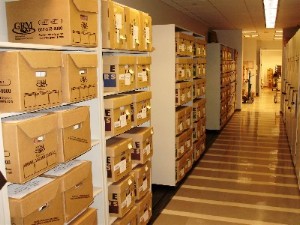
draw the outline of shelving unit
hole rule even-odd
[[[154,184],[174,186],[184,177],[187,171],[191,168],[193,161],[193,151],[195,151],[196,144],[193,145],[194,141],[193,137],[197,132],[197,126],[192,133],[185,134],[189,129],[193,129],[193,123],[196,121],[191,121],[188,128],[184,127],[185,120],[177,126],[183,126],[183,128],[177,131],[176,124],[176,112],[183,106],[193,107],[193,100],[197,97],[193,96],[194,72],[193,63],[194,55],[192,43],[196,43],[193,39],[198,38],[205,41],[205,37],[179,27],[173,24],[168,25],[157,25],[153,26],[153,44],[155,47],[155,52],[151,53],[153,65],[152,68],[152,107],[153,111],[152,116],[152,125],[156,128],[153,139],[153,143],[155,151],[152,159],[153,164],[152,168],[153,174],[152,178]],[[182,149],[191,149],[190,151],[186,150],[181,151],[181,147],[177,148],[177,155],[176,152],[176,140],[181,139],[180,135],[187,135],[191,138],[186,139],[186,143],[182,144]],[[188,36],[186,39],[189,44],[184,47],[183,41],[176,42],[176,32],[180,32],[184,36]],[[189,65],[190,59],[192,66],[182,67],[186,59],[186,65]],[[202,93],[197,98],[204,98],[206,94]],[[192,146],[187,147],[190,140]],[[188,90],[185,96],[185,86]],[[204,129],[201,123],[201,129]],[[205,137],[202,141],[205,143]],[[192,114],[187,113],[192,117]],[[178,151],[182,152],[179,155]]]
[[[98,97],[90,100],[74,103],[74,105],[83,106],[89,106],[90,110],[92,147],[89,151],[77,158],[81,160],[88,160],[92,162],[92,169],[94,190],[93,197],[94,195],[94,200],[91,206],[97,209],[98,219],[98,225],[105,225],[109,224],[107,190],[105,142],[105,136],[103,120],[104,116],[103,107],[103,95],[102,64],[102,52],[101,41],[99,42],[99,46],[96,48],[70,47],[66,46],[58,46],[34,44],[11,43],[7,41],[5,6],[5,2],[1,0],[0,7],[0,14],[1,22],[0,26],[1,30],[0,43],[0,51],[5,51],[22,49],[43,50],[65,51],[88,52],[92,52],[98,54],[98,68],[97,72],[98,76]],[[0,192],[0,224],[4,224],[6,225],[11,224],[10,219],[10,214],[7,191],[7,184]],[[0,156],[0,170],[5,175],[4,152],[2,147],[1,147]],[[22,114],[20,113],[2,113],[1,118]],[[98,38],[101,39],[101,24],[99,20],[98,25]],[[3,146],[2,133],[2,125],[0,128],[0,145]],[[99,0],[98,3],[98,10],[101,11],[101,1]]]
[[[211,43],[207,45],[207,90],[206,94],[207,102],[206,109],[207,113],[206,128],[208,130],[221,130],[231,117],[235,111],[236,103],[236,74],[237,54],[236,50],[218,43]]]

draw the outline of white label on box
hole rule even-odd
[[[123,160],[114,166],[114,171],[117,171],[119,169],[121,174],[122,173],[126,170],[126,159],[125,159]]]
[[[183,77],[185,76],[185,71],[186,70],[182,69],[178,72],[180,72],[182,78]]]
[[[129,207],[130,206],[132,201],[131,198],[131,194],[130,194],[126,196],[126,207]]]
[[[19,199],[20,199],[33,192],[39,189],[53,181],[53,179],[49,178],[42,177],[38,177],[24,184],[12,184],[8,186],[8,195],[10,198]]]
[[[116,121],[115,123],[114,121],[114,125],[115,129],[116,127],[120,127],[121,126],[121,122],[120,121]]]
[[[121,204],[121,208],[123,208],[127,206],[127,197]]]
[[[188,167],[192,166],[191,165],[191,160],[188,160]]]
[[[148,185],[147,180],[146,178],[143,182],[142,189],[144,192],[148,187],[147,183]]]
[[[145,35],[146,43],[150,43],[150,28],[149,27],[145,27]],[[146,44],[145,47],[146,48],[147,48]]]
[[[188,140],[186,143],[187,147],[190,148],[191,144],[191,140]]]
[[[187,70],[187,77],[191,77],[191,71],[189,70]]]
[[[143,72],[138,73],[138,77],[141,77],[143,82],[144,82],[148,81],[147,72],[145,71],[141,71]]]
[[[179,128],[180,131],[184,130],[183,129],[183,125],[184,124],[180,123]]]
[[[138,26],[133,26],[133,48],[135,48],[137,43],[139,43],[138,36],[138,32],[139,34],[138,30],[139,30]]]
[[[145,154],[148,155],[149,155],[151,151],[151,147],[149,143],[143,150],[143,154],[147,153]]]
[[[119,80],[125,80],[125,75],[127,74],[119,74]]]
[[[72,169],[83,163],[84,161],[73,160],[66,163],[62,163],[57,166],[51,170],[45,173],[45,175],[54,176],[61,176],[65,174]]]
[[[185,101],[185,94],[182,94],[181,97],[181,101]]]
[[[142,110],[142,114],[141,112],[142,119],[146,118],[147,116],[147,109],[145,106]]]
[[[130,73],[126,73],[125,76],[125,85],[131,85],[131,74]]]
[[[189,45],[187,49],[188,49],[189,52],[193,52],[193,50],[192,45]]]
[[[119,45],[120,41],[120,33],[119,29],[117,29],[116,34],[116,41]]]
[[[184,174],[184,169],[185,168],[181,169],[180,174],[182,177]]]
[[[179,50],[184,51],[185,51],[185,47],[186,49],[185,44],[181,44],[180,46],[179,44]]]
[[[207,69],[203,68],[203,74],[205,74],[206,70]]]
[[[122,29],[122,14],[115,14],[115,22],[116,24],[115,25],[116,29]]]
[[[186,122],[189,127],[191,124],[191,123],[190,119],[187,119]]]
[[[145,213],[144,213],[142,217],[145,222],[149,219],[149,213],[147,209]]]
[[[180,152],[181,154],[184,153],[184,148],[183,144],[180,148]]]
[[[190,90],[187,94],[188,98],[191,98],[191,93]]]
[[[121,127],[125,127],[127,124],[126,115],[121,115],[120,118],[120,125]]]

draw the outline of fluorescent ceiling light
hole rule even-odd
[[[265,16],[266,24],[266,28],[273,28],[275,27],[275,23],[277,15],[278,1],[279,0],[263,0],[264,4]]]
[[[247,33],[256,33],[256,31],[243,31],[242,33],[246,34]]]
[[[251,35],[251,37],[258,37],[260,35],[256,34],[252,34],[254,35]]]
[[[274,40],[282,40],[282,37],[274,37]]]
[[[252,36],[247,34],[245,35],[243,36],[247,38],[251,37]]]
[[[276,30],[275,33],[283,33],[283,31],[281,30]]]
[[[282,34],[276,34],[275,32],[274,36],[277,37],[282,37],[284,35]]]

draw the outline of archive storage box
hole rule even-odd
[[[106,153],[107,157],[106,161],[107,169],[107,175],[108,181],[110,181],[114,182],[118,181],[129,174],[131,172],[132,168],[131,154],[132,146],[132,139],[130,138],[113,137],[106,141]]]
[[[202,83],[201,79],[194,79],[193,82],[193,96],[194,98],[198,98],[202,96],[201,93],[202,92],[201,87]]]
[[[182,106],[177,108],[176,107],[175,118],[175,134],[177,135],[183,132],[185,128],[186,118],[186,107]]]
[[[176,158],[180,158],[186,151],[186,145],[187,133],[185,132],[181,133],[180,135],[176,136],[175,152]]]
[[[126,56],[122,55],[124,56],[103,56],[103,67],[104,91],[107,92],[122,92],[131,90],[135,89],[135,72],[134,74],[136,60],[134,56]]]
[[[134,50],[139,51],[137,50],[142,50],[141,48],[142,30],[140,18],[140,11],[137,10],[129,7],[125,7],[125,22],[127,38],[127,49],[130,50]]]
[[[147,87],[151,85],[151,72],[150,68],[151,62],[151,57],[145,56],[138,56],[136,57],[135,74],[135,88],[142,88]]]
[[[206,74],[206,59],[204,58],[194,58],[194,78],[201,78],[205,76]]]
[[[175,171],[176,169],[175,175],[176,173],[176,182],[179,182],[185,175],[185,167],[186,161],[187,157],[186,159],[186,154],[184,154],[180,159],[176,160],[175,164],[176,168]]]
[[[1,63],[0,70],[1,89],[0,96],[1,99],[0,104],[0,112],[11,112],[35,110],[55,106],[61,104],[61,68],[62,64],[61,53],[54,51],[27,51],[19,50],[21,51],[0,52],[0,59]]]
[[[64,52],[63,55],[63,60],[64,64],[62,78],[62,92],[63,102],[67,103],[80,101],[95,98],[97,97],[97,65],[98,63],[96,54],[86,53],[85,54],[81,53],[68,53]]]
[[[47,177],[56,178],[60,182],[61,188],[63,195],[64,214],[65,222],[69,222],[74,218],[81,212],[88,208],[88,206],[92,203],[93,199],[93,185],[92,180],[91,161],[84,161],[74,160],[69,162],[60,164],[54,168],[43,175]]]
[[[187,174],[191,169],[193,165],[193,160],[194,162],[193,157],[193,151],[191,150],[187,152],[186,155],[185,171],[185,174]]]
[[[193,129],[191,128],[187,130],[186,133],[187,134],[186,137],[186,141],[185,143],[186,147],[186,151],[188,151],[192,150],[193,146]]]
[[[184,58],[176,58],[176,66],[175,71],[176,81],[183,81],[187,79],[186,68],[187,64],[186,63],[186,59]]]
[[[193,59],[191,58],[187,58],[186,61],[186,75],[188,80],[191,80],[193,77]]]
[[[137,208],[135,205],[126,215],[121,218],[118,218],[114,223],[113,221],[112,225],[137,225]]]
[[[70,225],[96,225],[98,224],[97,217],[97,209],[93,208],[89,208],[77,218],[70,223]]]
[[[146,13],[140,11],[140,15],[141,31],[142,34],[141,37],[140,51],[145,51],[149,52],[152,51],[152,19],[150,15]]]
[[[39,175],[55,166],[58,161],[57,157],[58,147],[57,138],[58,134],[57,121],[57,115],[53,114],[37,113],[31,113],[2,119],[3,143],[5,151],[6,169],[7,181],[14,183],[23,183]]]
[[[138,201],[136,205],[137,205],[137,224],[142,225],[147,225],[152,215],[152,196],[151,192],[148,192],[145,197]]]
[[[195,101],[194,99],[193,106],[193,121],[198,121],[202,118],[203,114],[202,116],[203,99],[196,99]]]
[[[102,46],[103,48],[114,49],[126,49],[127,47],[127,40],[126,38],[127,36],[125,24],[125,10],[124,6],[112,1],[108,0],[102,0],[101,3],[102,12],[101,16],[102,26]]]
[[[88,106],[74,106],[71,105],[67,106],[63,106],[43,111],[50,113],[55,113],[58,119],[57,123],[58,127],[58,162],[64,162],[69,161],[69,160],[79,156],[87,151],[91,148],[91,142],[90,119],[90,112]]]
[[[195,54],[193,54],[197,57],[206,57],[206,41],[198,38],[195,38],[194,44],[195,42],[195,48],[194,46]]]
[[[39,44],[62,45],[68,45],[89,47],[93,47],[97,46],[97,28],[98,4],[96,0],[84,1],[86,0],[49,0],[45,1],[35,0],[28,0],[24,1],[7,2],[6,7],[8,30],[8,38],[10,42],[35,43]]]
[[[192,87],[193,83],[191,82],[179,82],[175,84],[175,89],[176,87],[175,94],[176,97],[175,102],[176,106],[178,106],[186,103],[190,101],[191,101],[192,97]]]
[[[129,212],[131,208],[135,205],[135,201],[134,182],[134,177],[130,175],[123,179],[118,182],[111,184],[108,188],[108,190],[109,212],[111,216],[122,217],[128,212]]]
[[[202,124],[201,119],[199,121],[195,122],[194,121],[193,128],[193,139],[194,141],[199,140],[200,136],[201,138],[202,128]]]
[[[11,223],[17,225],[37,224],[54,225],[63,225],[64,223],[63,197],[61,191],[60,184],[59,180],[48,178],[42,177],[38,177],[22,185],[18,184],[12,184],[8,186],[9,205],[10,209]]]
[[[194,161],[197,161],[200,157],[202,153],[201,143],[201,139],[198,140],[193,143],[193,151],[194,149],[193,155]]]
[[[185,119],[184,128],[187,129],[192,128],[192,122],[193,124],[192,115],[193,108],[189,106],[185,108]]]
[[[175,36],[176,42],[176,55],[181,56],[193,56],[194,52],[193,51],[194,41],[194,37],[191,35],[186,34],[181,32],[176,32]]]
[[[133,147],[131,151],[131,158],[134,163],[143,164],[147,162],[152,156],[153,154],[153,142],[152,144],[153,128],[151,127],[135,127],[125,133],[120,135],[120,137],[127,138],[132,138],[133,142]]]
[[[151,177],[150,173],[151,169],[151,161],[147,161],[145,164],[141,164],[134,168],[135,169],[131,172],[134,177],[135,188],[135,192],[136,200],[140,200],[144,195],[145,197],[146,193],[150,190],[151,182]]]
[[[114,136],[122,133],[130,129],[132,124],[131,119],[131,108],[130,104],[132,103],[132,97],[128,95],[112,95],[114,96],[109,96],[105,97],[104,101],[105,115],[105,132],[106,136]]]
[[[132,97],[131,112],[131,117],[133,126],[137,126],[142,124],[148,121],[150,121],[151,117],[151,103],[150,101],[152,97],[152,93],[149,91],[135,91],[126,93]]]

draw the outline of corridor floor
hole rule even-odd
[[[273,103],[274,91],[264,90],[261,97],[255,99],[254,104],[244,105],[241,112],[236,112],[232,118],[198,164],[154,223],[154,225],[272,225],[286,224],[291,225],[300,225],[300,196],[283,124],[279,116],[279,103]]]

